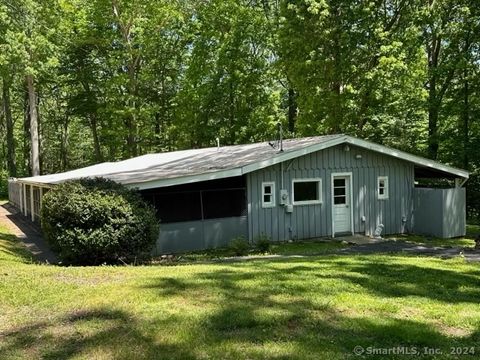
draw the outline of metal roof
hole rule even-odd
[[[129,186],[145,189],[242,175],[262,168],[343,143],[347,143],[412,162],[421,167],[433,169],[439,172],[467,179],[468,172],[445,165],[397,150],[346,135],[327,135],[323,136],[293,139],[287,139],[283,141],[283,152],[273,148],[266,142],[250,144],[187,150],[153,154],[149,154],[118,162],[107,162],[67,172],[19,179],[21,182],[43,185],[56,184],[70,180],[89,177],[105,177]]]

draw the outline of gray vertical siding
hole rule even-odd
[[[385,225],[384,234],[402,233],[410,230],[412,214],[412,193],[414,186],[414,168],[413,164],[371,151],[351,146],[347,153],[342,145],[297,158],[284,163],[283,188],[288,190],[291,202],[292,180],[298,178],[322,178],[322,204],[293,206],[293,213],[287,213],[284,207],[278,204],[279,192],[282,187],[282,178],[281,165],[279,164],[248,174],[247,179],[247,192],[249,215],[249,237],[251,241],[261,234],[266,234],[276,241],[291,239],[303,239],[326,236],[331,236],[332,229],[331,196],[331,173],[352,172],[352,200],[354,229],[356,233],[372,234],[379,223]],[[276,207],[264,209],[261,205],[261,185],[263,181],[274,181],[276,185]],[[389,199],[384,200],[377,199],[377,176],[389,176]],[[361,155],[362,159],[357,159],[355,155]],[[408,221],[402,222],[403,216]],[[361,220],[365,215],[365,223]]]
[[[416,188],[414,191],[414,222],[413,229],[415,233],[445,238],[464,236],[466,231],[465,188],[438,189],[424,188]]]

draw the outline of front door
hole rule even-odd
[[[338,233],[352,233],[351,220],[351,212],[350,185],[351,177],[349,176],[333,176],[333,187],[332,191],[333,195],[333,231],[334,235]]]

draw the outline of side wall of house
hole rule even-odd
[[[404,233],[410,230],[413,206],[412,197],[414,185],[414,168],[413,164],[385,155],[352,146],[346,152],[343,144],[335,147],[313,153],[251,173],[247,177],[249,224],[249,237],[251,241],[261,234],[266,234],[276,241],[292,239],[305,239],[332,235],[332,216],[331,177],[332,173],[352,172],[353,213],[354,232],[372,235],[378,224],[384,224],[384,234]],[[287,213],[284,206],[279,205],[279,189],[286,189],[292,203],[292,179],[322,178],[322,203],[313,205],[294,205],[292,213]],[[272,208],[262,208],[262,182],[274,181],[276,185],[276,205]],[[388,176],[389,188],[389,199],[379,200],[377,196],[377,180],[378,176]]]
[[[414,188],[414,208],[413,231],[419,234],[444,238],[450,238],[464,236],[466,232],[466,188],[449,188],[445,189],[429,188]]]

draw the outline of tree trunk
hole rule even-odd
[[[436,83],[436,75],[430,75],[432,76],[429,82],[429,90],[428,113],[428,154],[431,159],[436,160],[438,153],[439,144],[438,133],[438,127],[439,105],[437,100]]]
[[[469,146],[469,120],[470,114],[469,116],[470,111],[469,96],[469,83],[466,73],[465,75],[463,93],[463,101],[462,118],[463,152],[463,168],[467,170],[469,169],[469,158],[468,154]],[[464,71],[467,73],[467,70]]]
[[[438,153],[439,144],[438,133],[438,120],[440,103],[437,89],[438,65],[439,55],[441,46],[441,40],[434,32],[431,41],[427,41],[428,71],[428,88],[429,92],[428,99],[428,154],[431,159],[436,160]]]
[[[128,112],[125,122],[127,129],[127,136],[126,140],[127,144],[127,150],[130,157],[134,157],[137,156],[137,148],[136,135],[137,131],[136,106],[136,102],[134,99],[136,95],[136,83],[134,69],[129,65],[129,75],[130,79],[128,89],[128,98],[127,102]]]
[[[37,95],[35,89],[34,80],[32,75],[27,75],[26,78],[28,94],[29,104],[30,126],[31,150],[31,166],[32,176],[40,175],[39,147],[38,117],[37,108]]]
[[[230,139],[230,144],[232,145],[236,143],[235,120],[235,99],[234,88],[233,79],[230,79],[229,88],[229,117]]]
[[[31,164],[30,151],[30,147],[31,149],[29,138],[30,140],[30,114],[29,107],[30,109],[29,102],[28,91],[26,87],[26,83],[25,82],[24,95],[24,116],[23,129],[24,133],[23,140],[23,159],[22,170],[31,175],[31,169],[30,162]]]
[[[332,133],[341,133],[343,117],[343,106],[341,97],[342,87],[342,78],[341,59],[342,53],[340,40],[341,38],[340,19],[342,15],[341,10],[339,5],[336,5],[332,11],[335,19],[335,23],[333,33],[333,46],[332,53],[333,61],[332,65],[333,67],[332,71],[333,77],[331,83],[331,95],[333,100],[330,104],[330,122],[329,127]]]
[[[90,114],[90,126],[91,128],[94,145],[95,161],[98,162],[103,162],[104,160],[101,150],[101,148],[98,133],[97,118],[95,113]]]
[[[68,146],[68,127],[69,123],[68,116],[66,117],[64,121],[61,128],[60,132],[61,132],[60,154],[61,164],[61,172],[65,171],[68,167],[68,156],[67,152]]]
[[[13,122],[10,103],[10,85],[4,77],[3,82],[3,98],[4,110],[6,122],[6,130],[7,152],[7,164],[8,172],[9,176],[13,177],[17,176],[16,162],[15,155],[15,146],[13,130]]]
[[[294,89],[290,87],[288,90],[288,128],[289,132],[294,133],[295,129],[295,125],[297,112],[296,95]]]
[[[468,67],[470,63],[470,58],[469,54],[470,48],[470,34],[468,31],[465,38],[464,50],[464,54],[465,62],[463,70],[463,100],[461,116],[461,121],[462,147],[463,152],[462,161],[463,168],[467,170],[469,169],[469,148],[470,136],[469,132],[470,105],[469,97],[470,93],[469,84],[469,74]]]

